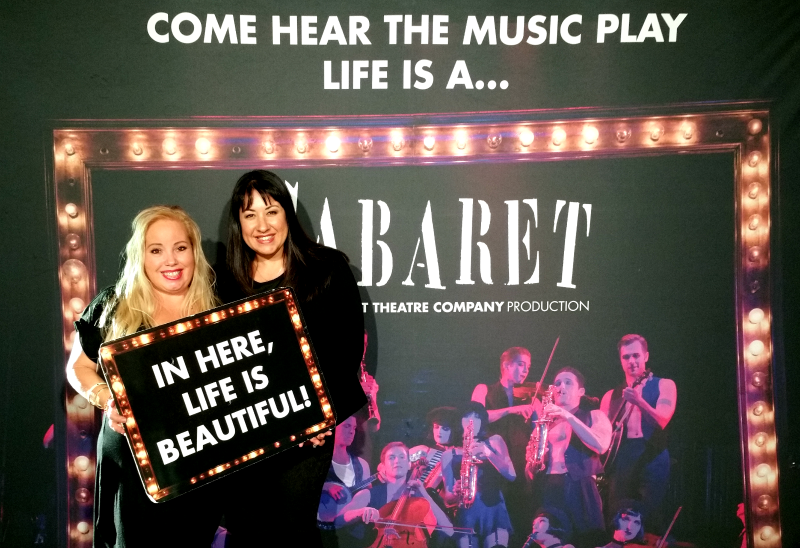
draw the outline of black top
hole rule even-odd
[[[319,361],[319,368],[325,380],[338,424],[352,415],[368,402],[359,382],[359,374],[364,342],[364,324],[360,293],[353,275],[343,254],[327,248],[319,267],[330,269],[330,280],[326,287],[313,299],[306,301],[303,295],[297,295],[302,314]],[[228,272],[219,272],[217,284],[220,299],[225,303],[244,298],[248,296]],[[254,283],[253,293],[259,293],[280,287],[283,281],[283,275],[270,281]]]
[[[109,428],[107,419],[103,416],[97,439],[97,458],[94,499],[94,520],[93,543],[94,547],[113,547],[117,548],[169,546],[210,546],[216,531],[221,513],[213,485],[181,496],[174,500],[156,504],[147,497],[125,437]],[[116,298],[113,286],[101,291],[85,309],[75,326],[83,352],[93,361],[97,361],[100,345],[104,342],[105,330],[100,322],[104,307]]]

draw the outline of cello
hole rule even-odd
[[[380,518],[374,522],[377,530],[377,537],[369,548],[409,547],[426,548],[428,538],[425,533],[431,534],[436,529],[436,525],[426,525],[424,520],[431,510],[429,502],[423,498],[410,496],[414,487],[408,486],[409,481],[418,480],[425,468],[425,461],[421,459],[413,463],[411,475],[404,488],[401,495],[397,500],[388,502],[379,509]]]

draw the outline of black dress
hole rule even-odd
[[[97,547],[146,548],[185,546],[209,548],[220,521],[221,512],[214,486],[208,486],[166,502],[154,503],[148,498],[136,470],[136,464],[124,436],[112,430],[104,416],[97,441],[97,462],[95,484],[93,545]],[[104,338],[104,332],[99,323],[105,304],[115,298],[113,287],[102,290],[87,307],[75,325],[83,351],[92,361],[97,361],[99,348]]]
[[[225,523],[229,533],[228,548],[288,545],[297,546],[320,546],[321,542],[316,517],[322,487],[330,467],[334,443],[332,435],[322,447],[292,448],[235,473],[218,483],[224,490]],[[366,398],[357,378],[363,351],[364,324],[360,293],[349,266],[341,252],[326,249],[321,267],[330,269],[330,283],[310,301],[303,302],[302,295],[298,295],[301,310],[319,361],[319,368],[325,379],[338,423],[342,421],[366,405]],[[220,272],[218,290],[224,303],[246,297],[230,276]],[[283,276],[268,282],[254,284],[254,293],[279,288],[283,283]],[[285,539],[290,543],[281,545],[276,539]]]

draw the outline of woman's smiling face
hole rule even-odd
[[[158,219],[149,226],[145,234],[145,245],[144,270],[156,293],[167,294],[186,294],[193,278],[195,266],[194,251],[188,234],[183,224],[177,220],[169,219]]]

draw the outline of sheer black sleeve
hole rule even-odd
[[[360,293],[350,267],[341,253],[335,252],[326,261],[331,269],[330,282],[321,293],[308,302],[300,305],[319,361],[319,365],[327,385],[338,422],[342,421],[353,414],[366,404],[367,400],[359,381],[359,367],[363,355],[364,333],[364,323]]]
[[[93,361],[97,362],[99,349],[103,342],[105,334],[103,328],[100,324],[100,319],[106,306],[112,299],[116,298],[113,285],[101,291],[87,306],[80,317],[74,324],[83,352]]]

